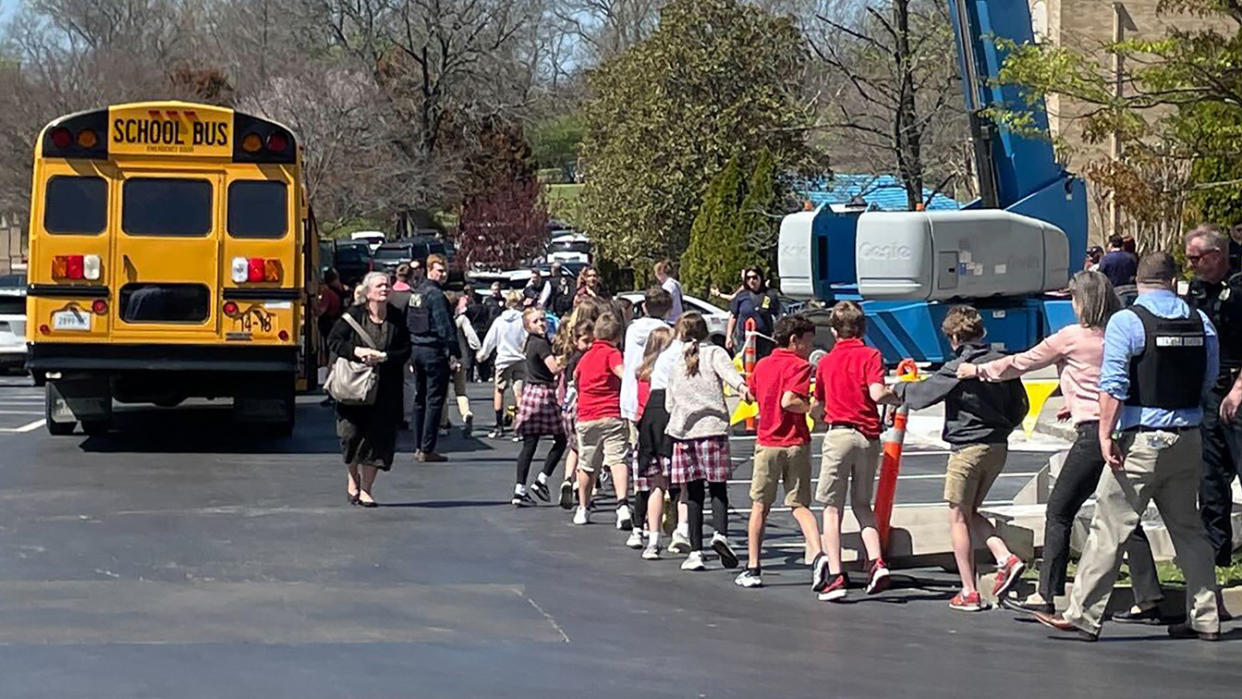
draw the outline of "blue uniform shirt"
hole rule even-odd
[[[1130,361],[1143,352],[1146,338],[1142,323],[1135,313],[1124,310],[1113,315],[1107,326],[1104,341],[1104,355],[1101,371],[1100,390],[1124,402],[1130,396]],[[1120,414],[1117,429],[1122,430],[1137,426],[1156,428],[1195,426],[1201,423],[1203,414],[1202,407],[1175,410],[1123,405]],[[1187,318],[1192,309],[1169,289],[1139,293],[1136,303],[1162,318]],[[1200,313],[1206,336],[1204,347],[1207,354],[1202,391],[1207,392],[1216,381],[1219,365],[1219,344],[1215,327],[1203,312],[1195,311]]]

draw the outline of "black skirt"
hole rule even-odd
[[[667,437],[667,427],[670,417],[665,406],[665,389],[651,391],[647,404],[637,425],[638,437],[638,446],[637,455],[639,464],[646,464],[656,457],[670,458],[672,453],[672,440]]]

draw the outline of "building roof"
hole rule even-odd
[[[890,175],[836,174],[830,179],[826,178],[805,183],[797,188],[797,194],[817,207],[824,205],[843,205],[848,203],[858,195],[873,209],[887,211],[903,211],[908,210],[905,188],[896,177]],[[926,210],[959,210],[963,205],[950,197],[937,193],[926,206]],[[925,188],[923,195],[925,202],[932,194],[932,190]]]

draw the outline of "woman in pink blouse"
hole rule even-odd
[[[1105,465],[1098,441],[1099,407],[1098,403],[1100,367],[1102,363],[1105,327],[1111,315],[1120,309],[1120,302],[1111,284],[1103,274],[1095,271],[1081,271],[1072,278],[1069,288],[1078,324],[1065,327],[1030,350],[979,365],[964,363],[958,369],[958,378],[999,381],[1017,378],[1025,373],[1056,364],[1069,418],[1075,425],[1077,436],[1065,459],[1047,503],[1044,548],[1038,593],[1016,607],[1026,611],[1053,612],[1053,596],[1064,594],[1073,520],[1081,506],[1095,490]],[[1114,615],[1113,621],[1147,623],[1159,620],[1158,607],[1162,597],[1149,545],[1140,526],[1127,540],[1125,548],[1133,582],[1136,604],[1131,610]]]

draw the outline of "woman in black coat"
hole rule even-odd
[[[403,372],[411,352],[411,345],[402,312],[388,304],[389,288],[387,274],[372,272],[360,282],[362,301],[344,311],[365,330],[377,349],[373,350],[350,324],[342,318],[335,323],[327,341],[333,357],[345,357],[377,367],[379,375],[375,402],[370,405],[345,405],[337,403],[337,428],[343,458],[348,467],[347,493],[351,503],[367,507],[378,506],[370,494],[378,470],[390,470],[393,461],[397,433],[402,414]]]

